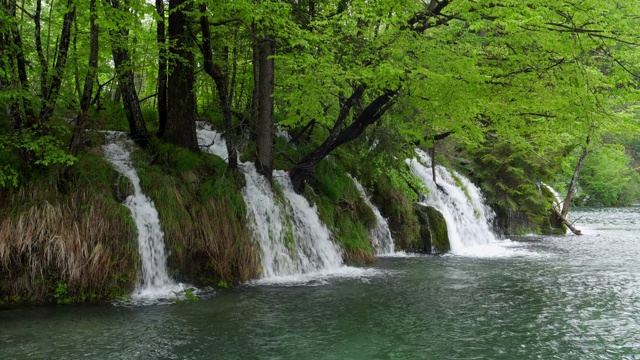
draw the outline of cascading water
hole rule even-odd
[[[555,197],[555,201],[552,206],[554,206],[557,211],[560,213],[563,205],[564,199],[555,189],[548,185],[544,183],[541,183],[541,186],[543,186],[549,190],[553,195]],[[569,231],[568,227],[565,231],[567,234]]]
[[[273,175],[276,184],[273,188],[265,177],[257,173],[254,163],[247,162],[238,164],[245,176],[246,186],[241,190],[248,210],[247,219],[254,237],[260,245],[262,266],[262,283],[297,282],[328,275],[361,275],[365,270],[344,266],[341,251],[338,246],[331,241],[331,233],[321,221],[315,207],[311,206],[305,198],[295,192],[287,173],[283,171],[275,171]],[[220,135],[205,125],[200,125],[197,132],[199,144],[207,151],[224,159],[228,157],[225,141]]]
[[[433,180],[430,157],[422,150],[416,149],[417,158],[406,160],[414,175],[420,178],[429,190],[429,194],[423,200],[424,204],[438,209],[443,215],[446,221],[451,248],[451,253],[459,255],[474,256],[498,256],[510,254],[504,246],[505,242],[499,242],[489,225],[495,215],[491,209],[484,204],[480,190],[465,177],[454,171],[450,171],[441,165],[436,165],[437,186]]]
[[[141,258],[142,272],[141,281],[132,295],[132,299],[141,301],[165,298],[173,298],[183,289],[181,285],[176,283],[168,276],[166,264],[166,257],[164,245],[164,235],[160,226],[158,213],[153,202],[142,191],[137,173],[131,162],[129,148],[135,146],[125,133],[117,132],[105,132],[108,137],[108,142],[103,148],[107,159],[119,173],[130,181],[134,189],[134,194],[127,197],[123,204],[129,209],[136,224],[138,235],[138,250]]]
[[[374,214],[376,219],[376,227],[371,230],[371,237],[373,245],[376,251],[377,255],[389,255],[395,253],[394,244],[389,226],[385,218],[381,214],[377,207],[373,205],[362,184],[353,176],[349,175],[366,204],[368,205]]]
[[[559,210],[562,208],[562,203],[564,202],[564,198],[553,188],[550,186],[544,183],[541,183],[541,185],[548,189],[553,195],[555,197],[555,201],[553,205]]]

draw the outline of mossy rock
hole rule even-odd
[[[119,175],[117,181],[112,187],[114,197],[117,202],[121,203],[125,201],[127,197],[134,194],[135,191],[132,183],[126,176]]]
[[[414,209],[420,224],[420,236],[422,243],[424,252],[430,254],[434,250],[440,253],[442,253],[450,251],[450,243],[448,235],[448,231],[445,219],[441,212],[433,207],[420,204],[415,204]]]
[[[395,244],[397,250],[418,251],[423,248],[420,242],[420,223],[415,213],[412,208],[412,201],[408,198],[399,190],[393,187],[386,176],[382,176],[374,187],[372,195],[372,202],[376,205],[383,216],[387,219]]]
[[[432,234],[432,243],[435,249],[436,249],[440,252],[446,252],[450,251],[450,243],[448,235],[448,231],[446,221],[444,217],[441,212],[436,209],[432,207],[425,207],[429,218],[430,229]]]

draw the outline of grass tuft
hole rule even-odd
[[[198,285],[215,285],[222,282],[228,284],[243,282],[258,276],[260,270],[259,253],[245,226],[246,208],[240,190],[244,183],[242,175],[226,171],[226,163],[218,157],[205,153],[195,153],[172,145],[162,144],[157,149],[158,153],[153,166],[142,162],[138,169],[142,187],[155,203],[160,217],[160,222],[165,235],[165,243],[170,252],[168,263],[173,278]]]
[[[70,176],[71,188],[63,192],[58,189],[55,176],[50,175],[31,181],[16,191],[4,191],[0,196],[7,206],[0,210],[0,288],[0,304],[20,302],[29,303],[54,302],[63,303],[93,301],[121,296],[132,290],[136,279],[137,249],[135,241],[136,231],[128,209],[114,200],[110,189],[117,179],[117,174],[105,160],[98,156],[88,154],[80,157]]]

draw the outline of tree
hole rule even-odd
[[[158,17],[156,29],[158,48],[158,73],[157,88],[158,116],[159,128],[157,136],[162,139],[166,127],[167,117],[167,51],[166,47],[165,16],[165,9],[164,0],[156,0],[155,4]]]
[[[93,90],[94,80],[96,78],[99,52],[98,41],[99,29],[96,23],[97,17],[96,0],[90,0],[90,54],[88,62],[88,70],[86,75],[80,103],[80,110],[76,118],[76,123],[73,132],[69,147],[69,152],[76,157],[84,130],[84,125],[87,119]]]
[[[195,128],[196,98],[194,88],[195,77],[194,68],[193,39],[191,35],[190,24],[188,13],[191,9],[191,2],[187,0],[169,0],[169,23],[168,30],[169,50],[171,57],[169,64],[168,90],[167,95],[168,103],[172,105],[168,107],[166,128],[163,136],[164,141],[193,150],[198,151],[198,147]]]
[[[232,123],[231,104],[231,100],[229,95],[228,82],[228,76],[221,66],[216,63],[213,59],[212,38],[210,27],[212,27],[206,14],[207,6],[203,4],[199,7],[202,13],[200,20],[202,36],[202,43],[200,47],[204,60],[204,71],[214,80],[216,87],[225,127],[227,151],[229,155],[228,162],[228,168],[234,170],[237,168],[237,156],[235,135]]]
[[[109,0],[110,4],[114,10],[113,14],[116,19],[116,26],[109,31],[111,38],[112,53],[118,80],[118,85],[122,95],[122,100],[129,125],[129,131],[132,139],[142,146],[146,146],[149,136],[142,113],[136,88],[129,51],[127,48],[127,42],[129,33],[128,24],[132,23],[128,20],[131,14],[129,9],[125,9],[119,0]]]

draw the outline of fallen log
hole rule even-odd
[[[559,219],[576,235],[582,235],[582,234],[581,230],[577,229],[572,225],[574,224],[570,222],[563,216],[562,215],[559,210],[554,207],[552,207],[553,212],[555,216]]]

